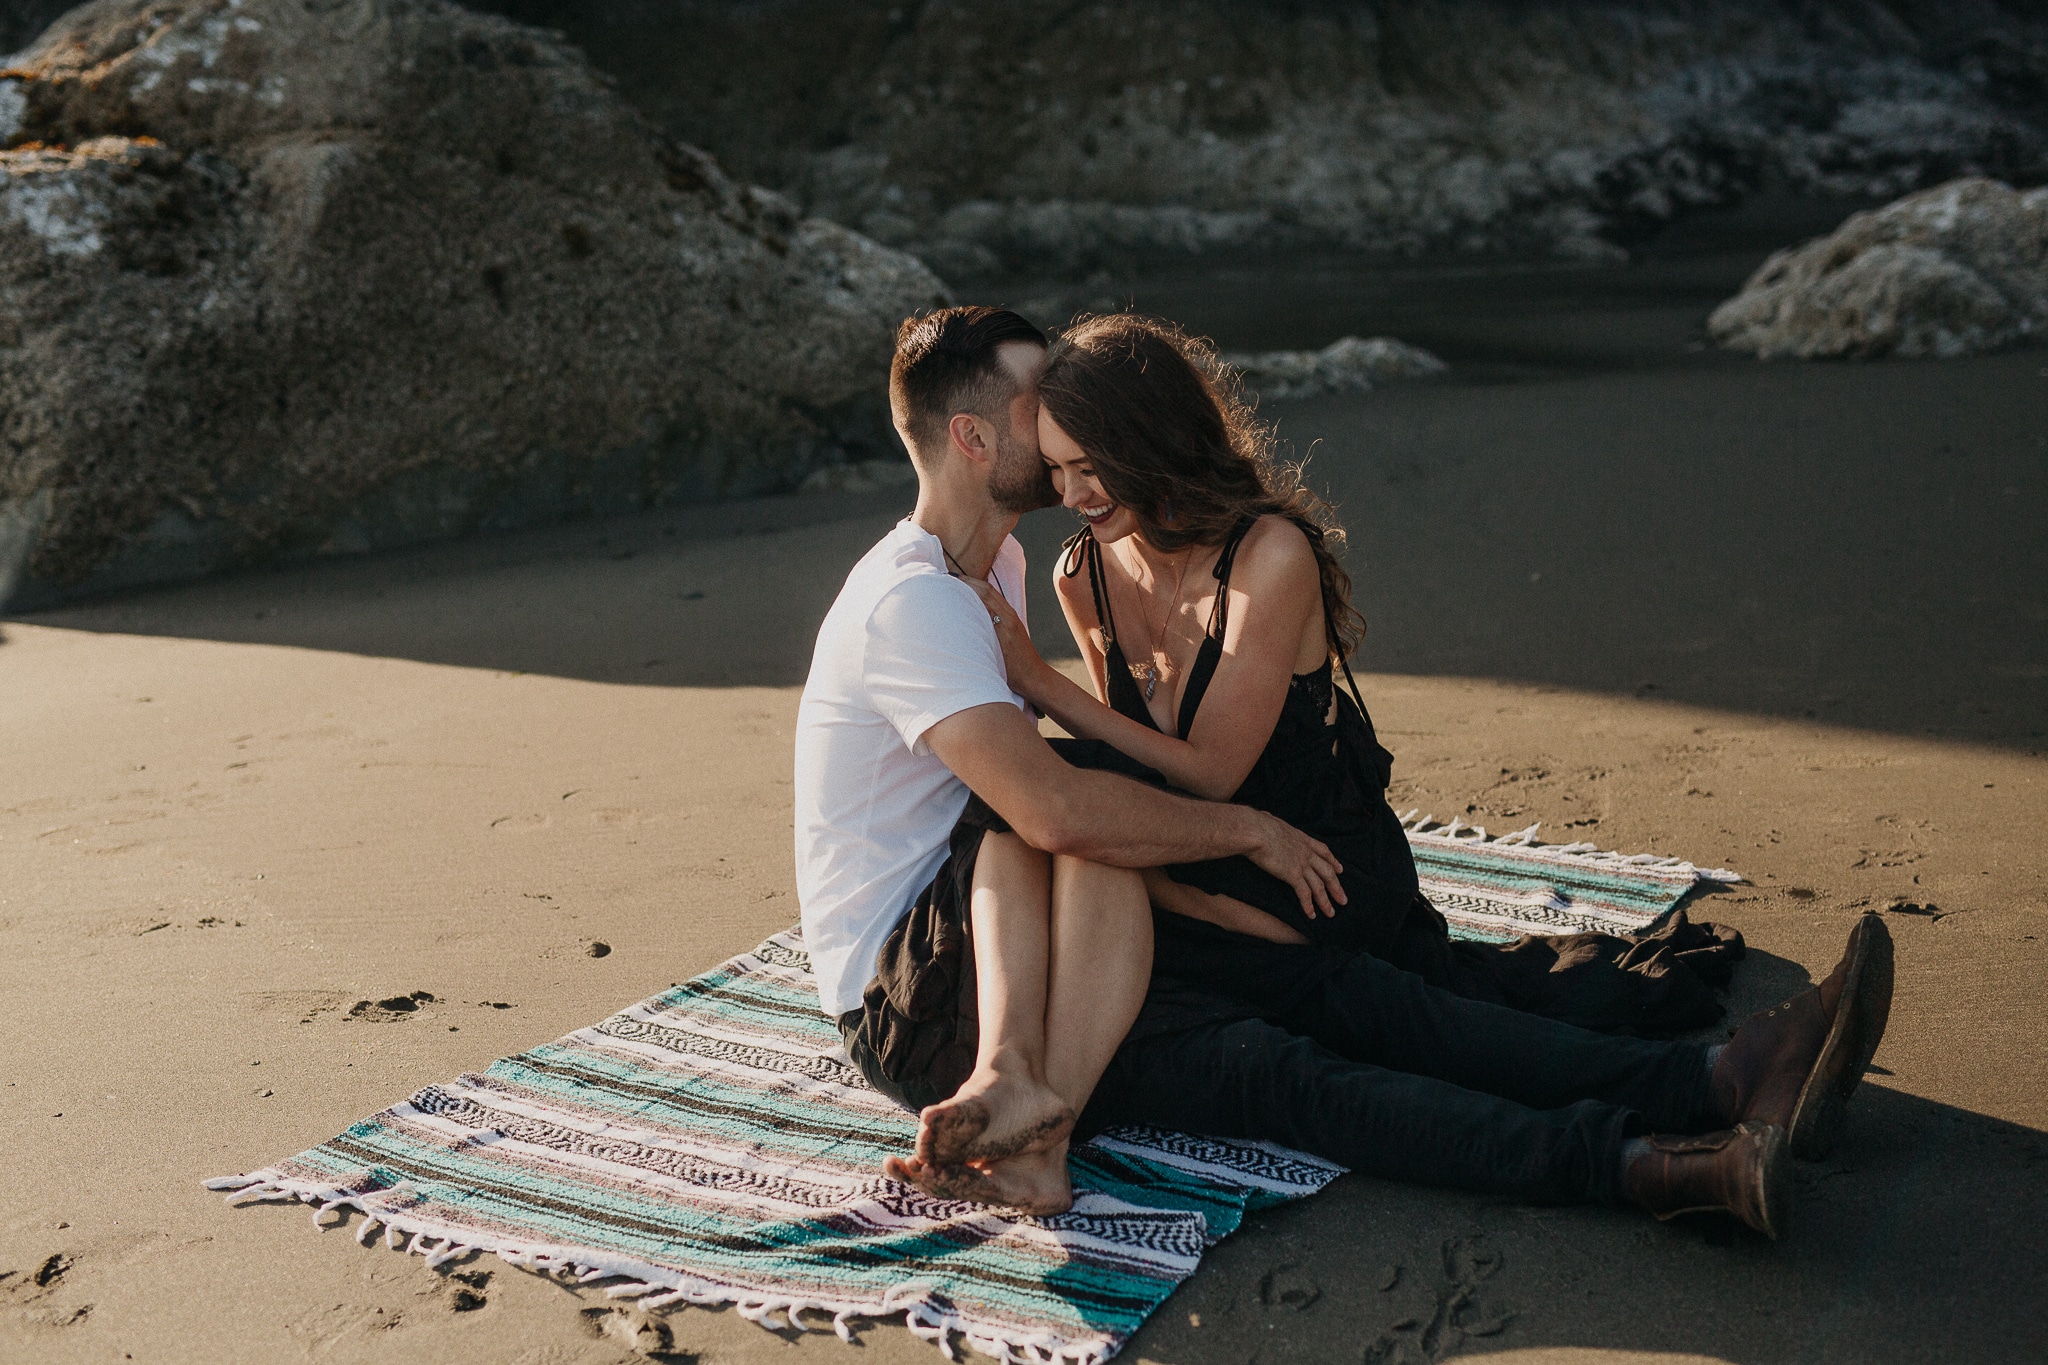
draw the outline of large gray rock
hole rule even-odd
[[[1970,177],[1906,197],[1882,209],[1853,215],[1830,235],[1775,254],[1709,320],[1709,333],[1719,344],[1770,358],[1918,356],[1953,357],[2000,348],[2048,328],[2048,188],[2021,193],[1998,181]]]
[[[658,503],[795,487],[816,467],[888,453],[881,393],[895,321],[944,299],[944,285],[919,262],[727,177],[708,156],[651,128],[556,36],[434,0],[102,0],[65,15],[0,80],[0,211],[0,595],[18,603],[288,554],[343,551]]]
[[[1727,202],[1760,183],[1879,201],[1963,174],[2047,177],[2042,116],[2048,105],[2048,18],[2038,6],[1975,0],[1514,0],[1327,0],[1279,5],[1266,0],[753,0],[470,0],[564,28],[657,120],[827,216],[919,251],[945,271],[1125,269],[1174,255],[1313,247],[1378,252],[1521,250],[1599,261],[1688,209]]]
[[[1239,375],[1244,385],[1266,399],[1281,400],[1308,398],[1327,394],[1368,392],[1380,381],[1434,376],[1446,372],[1446,363],[1424,349],[1387,337],[1360,338],[1348,335],[1319,350],[1223,354],[1218,359]]]

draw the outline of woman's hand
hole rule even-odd
[[[1043,702],[1041,680],[1049,668],[1036,649],[1015,608],[997,589],[985,581],[963,579],[975,590],[990,614],[1002,653],[1010,687],[1036,705]]]
[[[1144,877],[1150,901],[1163,910],[1211,923],[1227,930],[1282,944],[1303,945],[1309,942],[1301,933],[1269,913],[1234,898],[1210,893],[1173,881],[1161,868],[1145,869]]]

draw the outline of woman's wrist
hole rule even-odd
[[[1040,657],[1035,662],[1020,692],[1047,714],[1071,730],[1070,719],[1073,713],[1073,695],[1081,690],[1068,677],[1052,664]]]

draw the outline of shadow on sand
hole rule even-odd
[[[1356,599],[1372,625],[1359,662],[1369,671],[1501,678],[2039,750],[2048,725],[2048,465],[2048,352],[2030,351],[1969,362],[1766,366],[1711,357],[1693,368],[1502,385],[1435,383],[1273,408],[1350,527]],[[462,542],[360,560],[295,566],[115,598],[20,618],[52,626],[331,649],[463,666],[662,686],[798,685],[816,628],[849,566],[912,501],[901,492],[761,499]],[[1073,652],[1047,582],[1071,517],[1054,509],[1026,517],[1018,532],[1032,560],[1033,631],[1053,655]]]
[[[1737,234],[1713,253],[1670,252],[1627,268],[1274,266],[1132,281],[1126,297],[1232,346],[1320,345],[1345,332],[1407,335],[1439,349],[1453,365],[1449,378],[1267,409],[1350,529],[1355,598],[1372,625],[1358,662],[1370,672],[1498,678],[2041,750],[2048,729],[2048,349],[1966,360],[1767,364],[1703,347],[1701,319],[1762,257],[1761,241]],[[486,538],[355,561],[299,565],[36,614],[37,624],[342,650],[464,666],[666,686],[793,685],[803,680],[816,627],[850,565],[912,502],[907,492],[760,499]],[[1028,515],[1019,532],[1034,565],[1032,627],[1051,655],[1072,651],[1047,583],[1056,545],[1076,523],[1056,510]]]
[[[1777,1245],[1706,1215],[1660,1225],[1627,1211],[1537,1208],[1347,1176],[1315,1199],[1261,1216],[1212,1252],[1201,1273],[1166,1304],[1128,1348],[1144,1359],[1176,1362],[1323,1359],[1407,1364],[1495,1352],[1558,1346],[1705,1356],[1737,1363],[1967,1361],[1980,1365],[2048,1359],[2048,1325],[2037,1272],[2048,1253],[2048,1134],[1887,1089],[1874,1076],[1853,1102],[1851,1127],[1827,1161],[1800,1166],[1793,1230]]]

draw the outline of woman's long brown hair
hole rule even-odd
[[[1126,313],[1085,319],[1056,339],[1040,387],[1040,399],[1053,420],[1086,452],[1104,489],[1135,516],[1146,542],[1164,551],[1225,543],[1238,526],[1261,515],[1285,515],[1306,533],[1318,561],[1326,631],[1333,657],[1346,660],[1365,634],[1365,620],[1350,603],[1351,580],[1336,558],[1346,538],[1330,506],[1303,484],[1301,468],[1276,459],[1272,434],[1244,399],[1237,377],[1218,361],[1210,344],[1169,323]]]

